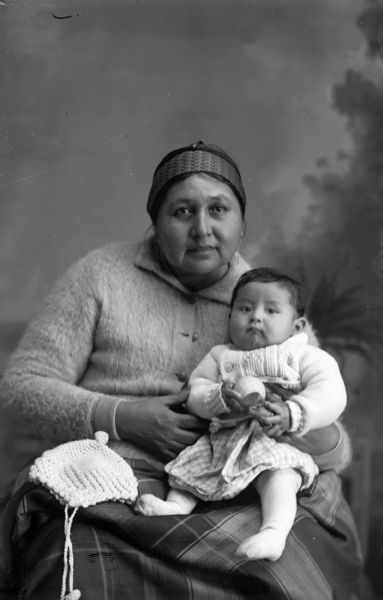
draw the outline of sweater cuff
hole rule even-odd
[[[291,424],[288,432],[296,432],[301,430],[304,424],[304,415],[301,406],[297,403],[287,399],[286,403],[289,409],[290,415],[290,422]]]
[[[116,412],[118,405],[124,400],[120,398],[112,399],[99,398],[92,406],[91,421],[93,428],[93,434],[97,431],[105,431],[111,440],[121,440],[117,432],[115,421]]]
[[[207,403],[210,411],[213,416],[216,416],[221,414],[230,412],[230,411],[225,402],[222,396],[221,391],[221,384],[209,390],[208,394]]]

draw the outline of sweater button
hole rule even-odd
[[[193,332],[192,337],[192,342],[194,342],[198,340],[198,334],[195,332]]]
[[[233,368],[233,365],[230,363],[226,363],[225,365],[225,369],[227,372],[231,372]]]

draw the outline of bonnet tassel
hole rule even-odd
[[[81,596],[81,592],[78,590],[73,590],[73,575],[74,567],[73,548],[71,538],[71,529],[74,517],[79,507],[75,507],[71,515],[69,512],[69,505],[65,504],[65,528],[64,563],[60,600],[79,600]],[[66,593],[67,585],[67,578],[68,580],[68,593]]]

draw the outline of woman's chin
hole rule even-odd
[[[184,268],[176,273],[176,275],[183,284],[190,289],[203,289],[212,285],[213,285],[222,279],[226,274],[228,270],[227,262],[225,265],[213,263],[206,261],[198,261],[188,265],[188,268]]]
[[[211,253],[193,253],[186,257],[183,267],[185,271],[192,272],[195,274],[201,273],[202,274],[218,272],[226,272],[227,270],[228,261],[224,262],[215,255]]]
[[[198,251],[188,252],[185,257],[185,261],[184,262],[185,268],[190,268],[197,271],[209,269],[213,271],[221,266],[222,266],[222,261],[218,256],[216,250],[211,250],[207,251]]]

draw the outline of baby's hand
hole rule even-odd
[[[264,407],[269,411],[269,415],[260,417],[259,421],[268,437],[278,437],[282,435],[290,429],[290,412],[287,404],[275,395],[271,395],[264,403]]]
[[[247,408],[243,406],[242,402],[242,398],[241,393],[234,389],[234,383],[228,381],[224,381],[221,386],[221,393],[225,403],[230,410],[235,412],[240,413],[246,412]]]
[[[242,376],[237,382],[234,387],[235,390],[240,393],[242,410],[246,414],[255,420],[260,421],[260,417],[264,416],[268,416],[271,414],[264,406],[264,399],[266,395],[266,390],[264,384],[257,378],[253,376]]]
[[[271,411],[267,408],[266,407],[264,399],[260,398],[258,404],[250,407],[249,410],[249,414],[255,419],[263,426],[264,422],[264,419],[274,415]]]

